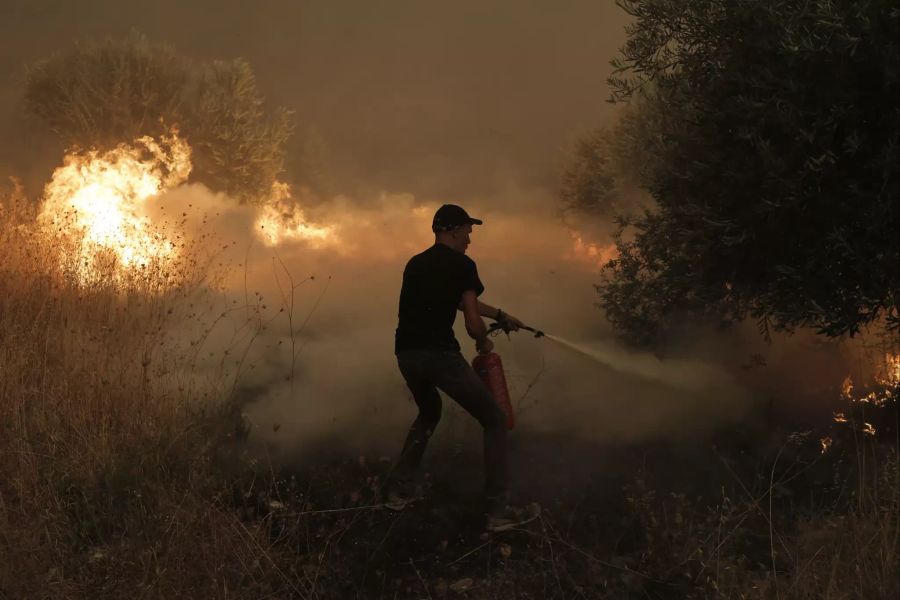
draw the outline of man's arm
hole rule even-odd
[[[479,314],[484,317],[487,317],[495,320],[499,317],[498,309],[479,300],[477,300]]]
[[[477,298],[475,290],[467,290],[463,292],[459,308],[463,311],[467,333],[475,340],[477,350],[482,353],[490,352],[493,346],[493,344],[487,336],[487,328],[482,318],[479,305],[483,305]],[[496,314],[496,308],[493,313]]]
[[[521,320],[500,309],[483,302],[476,297],[475,301],[477,305],[477,314],[481,316],[490,318],[499,321],[501,316],[503,320],[511,330],[515,331],[524,324]],[[458,306],[459,310],[464,310],[462,300]]]

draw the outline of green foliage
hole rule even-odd
[[[275,179],[282,169],[286,143],[292,132],[289,114],[284,108],[267,115],[250,66],[243,60],[194,64],[180,57],[168,46],[149,42],[144,36],[133,33],[123,39],[79,42],[69,51],[28,68],[25,98],[29,111],[48,125],[67,147],[107,149],[142,135],[160,136],[176,125],[194,149],[194,177],[218,191],[224,191],[244,201],[259,201],[267,196]]]
[[[633,157],[643,156],[636,178],[652,194],[657,206],[623,222],[618,241],[621,256],[608,265],[598,292],[612,322],[639,344],[657,342],[675,316],[704,316],[730,321],[753,316],[765,328],[813,327],[828,337],[855,333],[865,324],[882,318],[896,328],[900,286],[900,243],[898,215],[898,19],[897,1],[775,0],[736,3],[725,0],[638,0],[619,3],[634,19],[611,80],[614,101],[629,102],[635,110],[618,130]]]

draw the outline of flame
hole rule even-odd
[[[900,355],[886,353],[883,362],[875,367],[874,381],[877,385],[876,389],[868,391],[862,390],[855,393],[855,389],[851,376],[846,377],[841,387],[841,395],[844,400],[853,403],[869,404],[880,407],[896,399],[897,391],[900,386]]]
[[[820,439],[821,454],[825,454],[829,450],[832,445],[833,441],[829,435]]]
[[[864,426],[862,430],[862,432],[868,435],[873,436],[876,434],[876,428],[871,424],[867,422],[862,423]]]
[[[65,155],[63,166],[56,169],[45,189],[38,220],[62,234],[74,232],[81,234],[77,255],[66,258],[76,260],[75,275],[84,283],[96,280],[102,276],[101,255],[112,255],[115,260],[116,274],[121,275],[145,267],[153,262],[170,260],[178,254],[175,245],[154,230],[144,210],[147,202],[156,195],[185,181],[191,171],[190,148],[174,131],[159,142],[148,136],[138,138],[133,145],[122,144],[112,150],[102,153],[95,150]]]
[[[900,354],[896,354],[886,353],[881,371],[876,377],[877,382],[888,387],[896,387],[900,386]]]
[[[854,387],[853,384],[852,377],[848,375],[844,380],[841,387],[841,394],[844,399],[849,400],[853,400],[853,391]]]
[[[566,254],[565,258],[584,265],[594,269],[600,270],[607,262],[617,257],[618,251],[615,244],[601,245],[594,243],[585,241],[581,234],[575,231],[569,231],[573,241],[572,250]]]
[[[848,422],[848,420],[844,413],[839,411],[835,411],[834,413],[833,411],[833,418],[834,422],[839,423],[844,423]]]
[[[336,245],[340,242],[333,226],[323,226],[311,224],[306,217],[304,212],[292,197],[292,193],[289,185],[285,183],[275,182],[268,203],[260,210],[255,223],[255,228],[265,244],[271,247],[285,242],[298,241],[305,241],[315,249]]]

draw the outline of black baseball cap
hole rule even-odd
[[[466,211],[460,206],[452,204],[443,204],[436,212],[433,219],[432,228],[433,232],[445,231],[460,226],[469,224],[478,225],[483,224],[482,220],[470,217]]]

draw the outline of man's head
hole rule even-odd
[[[470,242],[470,235],[472,231],[472,225],[482,225],[482,220],[472,218],[462,207],[451,204],[444,204],[435,213],[432,225],[436,243],[442,243],[464,254]]]

